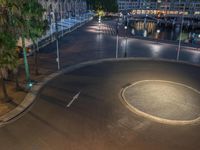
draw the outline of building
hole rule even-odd
[[[187,15],[188,14],[190,14],[195,15],[200,14],[200,1],[196,0],[190,1],[192,0],[118,0],[118,9],[120,12],[123,11],[132,11],[133,14],[156,14],[160,13],[165,14],[181,14],[183,13]]]
[[[44,15],[44,19],[45,18],[51,21],[51,20],[55,20],[55,17],[57,17],[57,19],[73,17],[79,16],[87,11],[87,5],[85,0],[40,0],[38,1],[42,4],[46,11]]]

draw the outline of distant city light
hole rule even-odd
[[[147,37],[147,30],[144,30],[143,36],[146,37]]]
[[[160,33],[160,29],[156,29],[158,30],[155,32]]]

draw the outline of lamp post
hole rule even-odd
[[[99,16],[98,23],[99,28],[99,32],[100,34],[100,30],[101,20],[101,16]]]
[[[119,34],[119,18],[118,18],[116,26],[116,37],[117,35],[116,40],[116,58],[118,58],[119,44],[119,37],[118,32]]]
[[[49,18],[50,26],[50,33],[51,43],[54,39],[53,38],[53,34],[52,23],[53,17],[55,20],[55,15],[53,11],[52,10],[49,14]]]
[[[60,70],[61,69],[60,64],[60,57],[59,46],[58,35],[58,31],[57,18],[57,13],[55,13],[55,20],[56,34],[56,44],[57,56],[56,61],[58,66],[58,70]]]
[[[200,34],[199,33],[198,38],[200,38]],[[199,50],[198,45],[197,46],[197,50]]]
[[[184,21],[184,17],[185,5],[184,6],[184,10],[183,11],[181,23],[180,34],[178,47],[177,52],[177,56],[176,60],[179,61],[179,59],[181,47],[182,33],[183,25]],[[179,1],[180,3],[180,0]]]
[[[64,1],[63,4],[61,2],[60,7],[60,17],[61,17],[60,21],[62,26],[61,25],[62,29],[62,38],[64,34],[64,29],[62,24],[63,16],[63,9]]]
[[[127,47],[127,27],[128,29],[127,25],[124,26],[125,32],[125,48],[124,57],[127,57],[127,49],[126,51]]]
[[[157,37],[156,38],[158,44],[158,37],[160,33],[160,29],[157,29],[156,34],[157,32]]]

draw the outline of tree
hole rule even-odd
[[[104,0],[103,5],[103,9],[107,12],[117,12],[118,10],[117,0]]]
[[[102,10],[97,10],[97,13],[99,17],[101,17],[105,16],[105,12]]]
[[[24,4],[28,1],[24,0],[14,0],[16,1],[10,0],[2,0],[0,1],[5,1],[9,2],[8,5],[12,5],[16,6],[16,8],[14,12],[13,9],[10,9],[10,13],[12,17],[11,19],[13,30],[18,39],[20,36],[22,40],[22,44],[24,56],[24,60],[26,76],[26,80],[29,81],[30,79],[29,68],[27,58],[26,52],[25,39],[28,27],[27,24],[27,17],[24,13],[23,8],[24,10]]]
[[[96,11],[99,10],[103,10],[107,12],[116,12],[118,11],[117,0],[88,0],[86,1],[88,6]]]
[[[5,31],[3,32],[1,32],[0,37],[0,70],[0,74],[2,86],[3,91],[4,95],[4,98],[6,102],[10,101],[10,99],[7,93],[5,83],[4,78],[7,78],[8,72],[8,70],[12,70],[16,68],[18,63],[17,64],[18,60],[16,50],[15,51],[16,45],[16,40],[9,32]]]
[[[13,70],[11,69],[16,68],[16,63],[17,61],[15,53],[16,53],[15,48],[16,42],[10,34],[6,31],[1,31],[0,34],[0,75],[2,87],[3,92],[4,96],[4,100],[7,102],[11,100],[10,99],[7,92],[5,83],[4,79],[7,78],[8,72],[8,70]]]
[[[42,5],[39,4],[37,0],[17,0],[19,4],[20,13],[19,18],[18,24],[19,28],[19,36],[21,37],[22,41],[23,52],[25,69],[26,75],[26,80],[28,83],[31,82],[30,76],[30,72],[27,58],[27,54],[26,50],[25,39],[31,39],[33,42],[35,47],[36,43],[36,39],[41,36],[44,31],[44,29],[46,26],[42,19],[43,19],[43,14],[44,10],[42,6]],[[34,57],[38,58],[36,56]],[[36,61],[35,61],[36,63],[38,62]],[[36,55],[36,53],[34,54]],[[37,60],[36,58],[35,60]]]
[[[30,21],[29,22],[29,26],[28,30],[29,30],[28,34],[31,39],[32,40],[34,53],[35,73],[37,75],[39,74],[38,69],[38,61],[37,52],[39,51],[37,42],[38,38],[42,36],[48,28],[48,24],[47,20],[43,20],[43,13],[46,11],[43,8],[43,6],[35,0],[31,0],[31,3],[29,3],[29,11],[31,15]]]
[[[16,4],[11,0],[0,0],[0,75],[2,86],[2,88],[4,96],[4,100],[5,102],[9,102],[11,99],[9,97],[7,92],[5,83],[4,78],[6,78],[8,74],[8,70],[12,70],[16,68],[18,64],[18,60],[16,50],[15,51],[16,45],[16,39],[15,28],[13,22],[14,15],[16,14]]]

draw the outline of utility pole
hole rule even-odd
[[[118,36],[119,30],[119,18],[118,18],[116,26],[116,58],[118,58],[119,44],[119,34]]]
[[[184,6],[182,15],[181,19],[182,17],[181,23],[180,34],[178,47],[177,52],[177,59],[175,60],[179,61],[179,59],[181,47],[182,33],[183,26],[184,20],[184,19],[185,5],[184,3]],[[179,1],[180,3],[180,0]]]
[[[124,27],[125,31],[125,51],[124,56],[126,59],[127,55],[127,39],[128,41],[127,36],[127,26]]]
[[[58,31],[57,18],[57,12],[55,12],[55,20],[56,34],[56,44],[57,56],[56,61],[58,66],[58,70],[62,69],[61,68],[60,65],[60,55],[59,48],[59,44],[58,37],[59,39],[58,35]]]
[[[128,20],[126,19],[128,19],[126,15],[125,27],[124,25],[125,33],[125,44],[124,53],[124,57],[127,57],[127,42],[128,38],[127,35],[128,24]]]
[[[63,15],[63,8],[64,2],[62,1],[60,1],[60,10],[61,22],[60,20],[61,24],[62,32],[62,36],[63,38],[64,33],[63,29],[64,30],[62,23]]]

